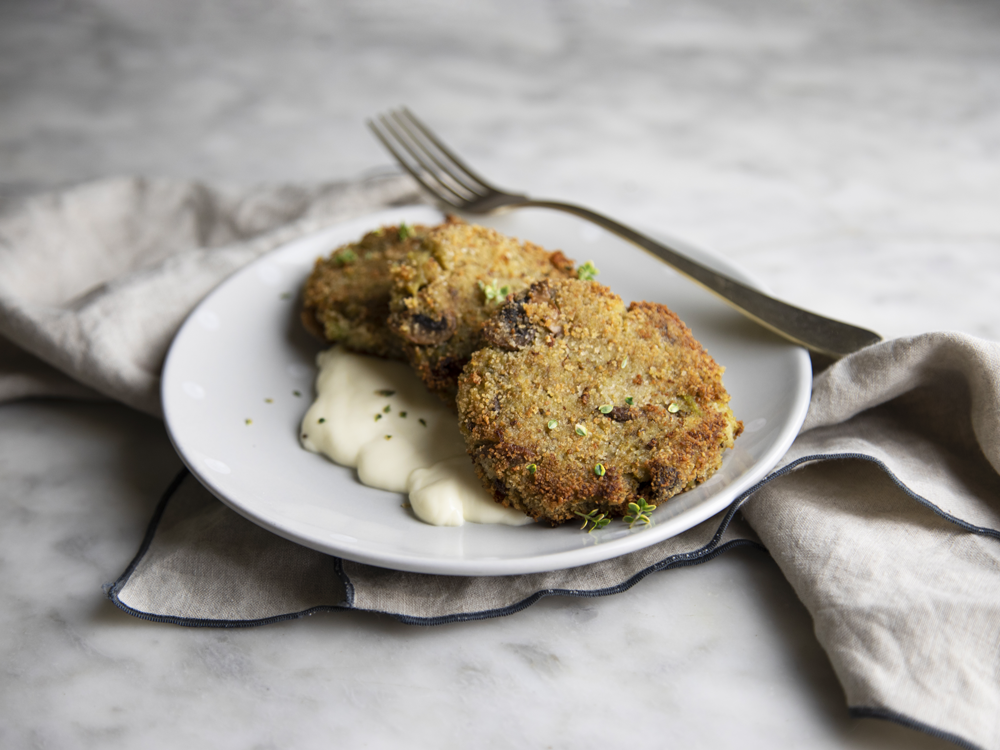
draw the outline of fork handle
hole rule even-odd
[[[630,228],[593,211],[573,204],[542,200],[526,199],[518,202],[517,206],[548,208],[569,213],[590,221],[650,252],[681,273],[713,293],[751,319],[780,335],[811,350],[836,358],[842,357],[882,340],[880,335],[871,331],[831,319],[785,303],[715,271]]]

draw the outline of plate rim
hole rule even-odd
[[[171,342],[163,367],[160,389],[164,420],[171,443],[194,478],[228,507],[255,524],[285,539],[329,555],[372,566],[410,572],[468,577],[541,573],[581,566],[623,556],[667,540],[722,512],[769,473],[793,443],[805,419],[811,397],[812,377],[811,361],[805,349],[792,345],[798,381],[792,400],[791,416],[779,431],[779,437],[744,475],[711,497],[726,498],[725,502],[704,503],[658,523],[656,533],[633,533],[607,543],[514,558],[491,559],[437,558],[389,552],[369,553],[364,550],[351,550],[327,541],[308,538],[275,522],[220,490],[187,452],[171,418],[170,374],[187,329],[221,291],[236,283],[256,267],[299,243],[308,242],[323,234],[357,224],[373,226],[407,220],[409,215],[422,211],[441,217],[444,212],[425,204],[414,204],[374,211],[355,218],[332,222],[275,247],[236,270],[201,299],[184,320]],[[654,229],[650,234],[684,249],[689,248],[713,260],[727,272],[764,291],[766,287],[747,271],[716,252]]]

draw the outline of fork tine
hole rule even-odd
[[[412,131],[398,111],[392,111],[381,117],[382,124],[390,130],[396,139],[418,164],[447,190],[463,202],[468,202],[482,196],[454,176],[449,169],[425,143]]]
[[[469,178],[479,185],[475,192],[481,194],[493,192],[503,192],[480,176],[442,142],[436,137],[432,131],[404,105],[400,110],[428,141],[434,145],[441,153],[449,159]]]
[[[433,175],[423,168],[419,161],[416,161],[416,167],[411,164],[411,160],[405,157],[392,141],[394,141],[406,149],[406,144],[398,140],[395,131],[390,128],[385,121],[384,115],[379,117],[377,122],[369,118],[366,123],[378,139],[396,159],[399,164],[408,172],[429,192],[442,201],[459,209],[466,201],[465,197],[460,196],[435,178],[433,182],[428,181],[425,176],[433,177]]]
[[[477,198],[482,198],[496,190],[476,175],[452,152],[420,121],[405,106],[391,113],[393,117],[406,132],[413,142],[419,144],[423,151],[434,163],[440,169],[459,185]]]

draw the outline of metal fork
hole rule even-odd
[[[784,337],[811,350],[836,358],[842,357],[883,339],[876,333],[815,314],[785,303],[715,271],[644,235],[611,219],[580,206],[556,201],[531,199],[527,195],[501,190],[478,175],[436,137],[429,128],[404,107],[375,117],[367,122],[368,126],[402,166],[427,190],[440,201],[457,209],[474,214],[490,214],[506,209],[521,207],[541,207],[567,212],[594,223],[652,253],[679,272],[715,294],[749,318]]]

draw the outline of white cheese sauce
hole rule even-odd
[[[304,449],[325,455],[338,464],[357,469],[360,482],[375,488],[408,493],[412,509],[419,519],[437,526],[461,526],[465,521],[513,525],[532,523],[529,517],[518,511],[499,506],[483,488],[471,464],[454,414],[420,382],[407,364],[352,353],[335,346],[318,355],[317,397],[302,420],[300,439]]]

